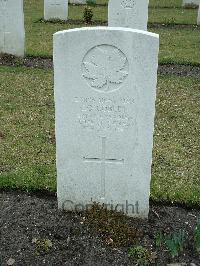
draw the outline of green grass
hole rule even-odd
[[[1,174],[0,183],[0,187],[19,187],[25,189],[55,189],[55,148],[52,143],[54,138],[54,117],[53,100],[52,77],[52,72],[35,70],[31,70],[23,68],[3,68],[0,68],[0,100],[1,134],[0,143],[1,141],[0,152],[1,156],[0,161],[0,170]]]
[[[150,0],[149,3],[150,6],[153,7],[163,7],[180,8],[182,5],[182,0]]]
[[[53,73],[50,71],[35,69],[0,67],[0,115],[1,119],[0,138],[0,174],[0,188],[18,188],[28,190],[49,189],[47,190],[56,191],[55,144],[54,137],[54,115],[53,92]],[[200,163],[200,152],[199,148],[200,138],[200,79],[190,78],[182,78],[174,76],[159,76],[156,112],[156,120],[154,142],[151,195],[154,200],[167,200],[188,203],[200,203],[200,171],[199,167]]]
[[[200,145],[199,147],[200,139],[200,79],[184,78],[179,78],[170,76],[160,77],[158,85],[157,103],[156,122],[154,142],[153,174],[151,195],[154,200],[167,200],[188,203],[200,203]]]
[[[179,9],[170,8],[172,9],[160,8],[154,8],[156,9],[151,8],[149,11],[149,21],[150,23],[154,23],[177,24],[196,24],[197,22],[197,16],[198,10],[196,9],[185,9],[181,8]]]
[[[200,65],[200,30],[196,29],[190,30],[192,29],[184,29],[180,30],[174,29],[158,29],[154,31],[160,35],[160,45],[159,62],[162,63],[167,62],[173,63],[173,62],[185,64],[195,64]]]
[[[25,0],[25,16],[26,38],[26,51],[29,56],[33,56],[52,57],[52,36],[55,32],[71,28],[82,27],[86,24],[75,25],[54,23],[41,23],[37,22],[43,17],[43,0]],[[152,28],[149,30],[160,34],[160,42],[161,42],[159,58],[160,63],[167,62],[190,64],[200,64],[200,28],[191,28],[185,29],[173,29],[168,28],[164,29],[156,29]],[[183,9],[182,10],[180,1],[163,1],[152,1],[150,6],[155,5],[158,7],[168,6],[172,8],[149,8],[149,22],[154,23],[158,22],[161,23],[175,23],[192,24],[196,23],[197,14],[197,10]],[[69,19],[77,20],[82,18],[84,6],[76,6],[70,5],[69,10]],[[107,20],[107,6],[97,6],[94,10],[94,19],[103,21]],[[174,3],[181,8],[174,8],[173,7],[172,3]]]

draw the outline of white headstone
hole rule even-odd
[[[183,0],[182,6],[193,5],[199,5],[200,4],[200,0]]]
[[[0,0],[0,53],[6,53],[18,56],[24,56],[25,48],[24,49],[25,43],[25,36],[24,23],[23,4],[23,0]]]
[[[69,3],[74,4],[86,4],[86,0],[69,0]]]
[[[68,0],[44,0],[44,19],[47,20],[55,19],[66,20],[68,19]]]
[[[108,9],[108,26],[113,27],[126,27],[143,30],[147,30],[148,16],[148,6],[149,0],[109,0]]]
[[[197,25],[200,25],[200,6],[199,4],[198,14],[197,21]]]
[[[56,124],[57,168],[57,191],[59,207],[67,210],[84,209],[93,202],[108,204],[112,209],[121,210],[131,216],[147,217],[149,209],[149,202],[152,154],[154,122],[156,90],[159,41],[159,35],[143,31],[124,28],[94,27],[68,30],[54,33],[54,61]]]

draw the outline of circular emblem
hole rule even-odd
[[[82,63],[82,75],[92,89],[103,92],[110,92],[119,89],[122,84],[128,76],[128,62],[127,58],[124,53],[115,46],[103,44],[103,45],[96,46],[89,50],[84,57]]]
[[[121,5],[125,8],[133,8],[135,4],[135,0],[122,0],[121,3]]]

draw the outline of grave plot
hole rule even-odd
[[[107,0],[97,0],[97,5],[91,8],[94,15],[91,23],[85,24],[83,15],[86,5],[69,5],[69,21],[44,21],[43,0],[24,0],[27,53],[25,58],[21,58],[5,54],[0,54],[0,222],[1,226],[0,249],[0,264],[5,265],[102,265],[180,265],[199,266],[200,234],[199,207],[200,203],[199,156],[199,144],[200,58],[199,28],[197,24],[198,9],[192,5],[190,10],[182,7],[182,0],[150,0],[148,30],[160,34],[159,74],[157,87],[156,77],[157,52],[155,53],[156,34],[130,29],[118,29],[111,35],[108,27],[102,35],[94,26],[107,25]],[[60,35],[54,62],[61,62],[53,73],[52,46],[52,35],[59,30],[64,30],[77,27],[74,36],[66,39],[65,33]],[[54,104],[53,76],[55,76],[56,88],[61,90],[59,95],[55,90],[57,101],[56,110]],[[56,169],[56,154],[55,123],[56,128],[58,183]],[[128,9],[134,1],[121,1]],[[83,26],[90,27],[86,35],[78,35],[87,31]],[[155,97],[156,90],[156,107],[154,111]],[[0,24],[0,28],[4,29],[4,24]],[[154,140],[152,156],[152,140]],[[6,38],[0,38],[4,43]]]

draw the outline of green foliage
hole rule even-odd
[[[45,253],[49,251],[49,250],[52,246],[52,242],[48,239],[38,239],[34,238],[32,241],[33,244],[35,244],[36,254]]]
[[[200,217],[197,222],[197,225],[194,232],[195,246],[197,253],[198,251],[199,257],[200,255]]]
[[[162,233],[163,232],[160,232],[156,234],[156,247],[161,247],[161,246],[164,241],[164,237]]]
[[[86,6],[84,10],[84,17],[83,15],[84,19],[84,22],[88,24],[91,24],[92,22],[93,15],[93,11],[90,7]]]
[[[141,246],[137,246],[130,248],[128,253],[129,257],[131,257],[133,259],[136,266],[139,265],[137,266],[143,265],[141,266],[146,266],[150,265],[150,252],[145,248]]]
[[[164,236],[161,232],[157,234],[156,239],[156,246],[160,248],[163,243],[166,246],[170,253],[172,257],[173,258],[178,256],[180,252],[182,252],[183,251],[184,243],[186,239],[186,235],[184,230],[178,230],[180,231],[176,233],[172,233],[165,235]]]
[[[96,0],[87,0],[86,3],[88,6],[94,6],[92,7],[96,6]]]

